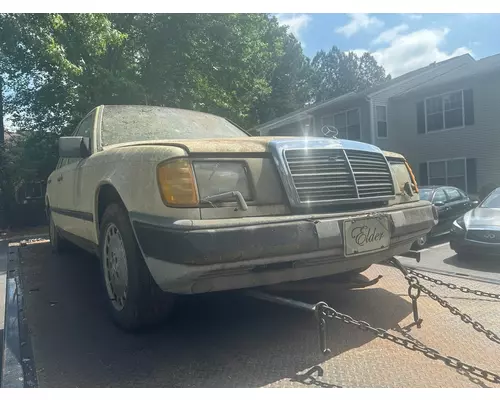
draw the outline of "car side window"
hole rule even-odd
[[[93,130],[94,120],[95,113],[93,111],[93,113],[87,116],[81,123],[78,129],[75,134],[75,136],[80,136],[88,138],[90,138]]]
[[[78,128],[74,132],[73,136],[80,136],[92,139],[91,136],[93,129],[94,123],[95,111],[83,119]],[[78,162],[82,159],[78,157],[68,158],[64,160],[62,165],[66,165]]]
[[[439,189],[435,192],[432,203],[441,202],[445,203],[447,202],[447,198],[445,193],[443,189]]]
[[[462,196],[458,190],[453,188],[447,188],[445,189],[444,189],[446,194],[448,197],[450,202],[461,200]]]

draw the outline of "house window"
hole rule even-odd
[[[474,158],[457,158],[459,159],[438,160],[426,162],[420,164],[419,179],[419,185],[423,186],[430,185],[440,185],[457,187],[467,193],[477,193],[477,160]]]
[[[339,133],[338,138],[353,140],[360,140],[361,138],[360,113],[358,108],[353,110],[349,110],[341,113],[334,114],[333,119],[333,125],[337,128]]]
[[[429,183],[430,185],[451,186],[459,188],[467,192],[466,159],[453,159],[449,160],[444,160],[428,162],[428,171]]]
[[[474,124],[474,114],[473,93],[472,89],[466,89],[428,98],[417,103],[417,132],[421,134],[461,127]]]
[[[463,90],[451,93],[426,99],[425,105],[427,122],[426,126],[427,132],[437,131],[445,129],[449,129],[464,126],[464,107]]]
[[[380,138],[387,138],[387,107],[385,106],[376,106],[377,129],[377,137]]]

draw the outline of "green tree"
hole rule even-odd
[[[254,105],[254,119],[260,123],[265,122],[294,111],[303,107],[311,100],[312,87],[311,84],[312,72],[309,60],[303,53],[301,44],[297,41],[293,35],[287,33],[285,26],[275,30],[271,40],[276,40],[277,37],[283,41],[283,53],[275,55],[277,62],[277,67],[273,70],[270,80],[271,91]]]
[[[360,57],[352,52],[345,53],[341,51],[334,45],[328,52],[322,50],[318,52],[313,59],[311,65],[313,72],[312,84],[313,90],[313,98],[317,102],[340,96],[347,93],[355,91],[360,91],[388,80],[391,76],[386,76],[384,68],[378,65],[375,59],[369,53],[365,53]]]

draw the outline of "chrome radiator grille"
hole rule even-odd
[[[481,242],[486,243],[493,243],[500,244],[500,231],[490,230],[468,230],[466,236],[467,234],[467,239]]]
[[[354,174],[356,184],[360,198],[390,196],[394,194],[393,182],[390,168],[382,154],[355,150],[346,150],[345,152],[348,158]]]
[[[345,200],[381,198],[394,195],[393,183],[390,168],[382,154],[355,150],[331,149],[291,149],[285,151],[285,157],[298,198],[301,203],[322,202],[328,203]]]

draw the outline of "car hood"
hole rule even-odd
[[[315,137],[278,136],[280,137],[267,136],[265,137],[252,137],[230,138],[198,139],[160,140],[153,140],[129,142],[110,146],[104,146],[105,150],[109,149],[136,146],[174,146],[182,148],[189,153],[267,153],[272,151],[277,146],[285,148],[347,148],[351,148],[359,150],[381,152],[381,150],[375,146],[359,142],[344,140]]]
[[[467,229],[482,228],[491,228],[500,230],[500,209],[476,208],[471,210],[464,215],[464,222]]]

